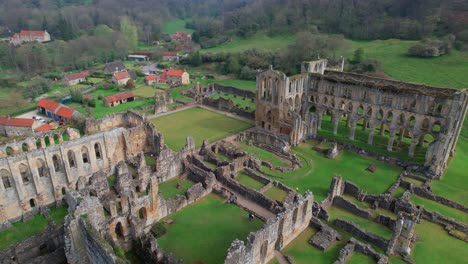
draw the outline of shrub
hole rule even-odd
[[[124,258],[125,256],[125,251],[121,248],[117,246],[114,248],[114,252],[117,257]]]
[[[453,36],[449,36],[442,39],[426,39],[419,42],[409,48],[408,53],[410,56],[423,57],[436,57],[447,54],[451,51],[454,39]]]
[[[159,238],[166,234],[167,233],[167,229],[166,228],[162,222],[159,222],[152,226],[151,231],[155,237],[155,238]]]

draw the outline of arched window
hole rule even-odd
[[[386,119],[388,123],[392,122],[393,116],[392,110],[391,112],[390,110],[387,114],[387,119]]]
[[[66,193],[66,188],[64,187],[62,187],[61,192],[62,195],[65,195]]]
[[[75,153],[74,155],[73,151],[69,150],[67,154],[69,164],[70,168],[75,168],[77,167],[75,157]]]
[[[378,120],[382,120],[384,115],[384,113],[382,109],[381,108],[378,112],[377,117]]]
[[[59,172],[61,168],[61,163],[59,157],[57,155],[53,155],[52,159],[55,172]]]
[[[402,125],[405,123],[405,118],[404,114],[400,114],[399,120],[399,124]]]
[[[99,143],[95,143],[94,147],[96,159],[102,159],[101,148]]]
[[[29,170],[27,166],[23,164],[20,164],[19,167],[19,169],[23,183],[28,183],[30,180]]]
[[[82,160],[84,164],[90,163],[89,162],[88,150],[84,145],[81,150],[82,156]]]
[[[412,128],[415,126],[416,122],[416,120],[414,116],[411,116],[409,120],[409,127]]]
[[[147,211],[146,213],[146,209],[147,208],[143,207],[139,209],[139,218],[142,219],[146,219]]]
[[[47,172],[46,168],[45,163],[42,159],[38,159],[36,163],[39,176],[41,177],[45,177],[47,176]]]
[[[433,133],[437,133],[441,132],[441,126],[439,122],[435,122],[437,123],[434,123],[432,127],[432,131]]]
[[[0,176],[1,176],[4,189],[11,188],[12,186],[11,175],[9,171],[5,169],[2,169],[0,172]]]
[[[32,208],[36,206],[36,203],[34,199],[30,199],[29,204],[30,202],[30,207]]]
[[[22,146],[22,150],[23,152],[27,152],[29,149],[28,145],[25,143],[23,143]]]
[[[118,222],[115,229],[115,233],[117,237],[118,238],[122,238],[123,236],[123,228],[121,223],[119,222]]]
[[[429,119],[425,118],[423,121],[421,129],[422,128],[424,130],[428,130],[429,128]]]
[[[297,206],[294,210],[293,215],[293,220],[292,218],[293,225],[295,225],[297,221],[298,214],[298,210]]]
[[[260,255],[262,262],[264,261],[267,255],[268,247],[268,240],[266,240],[262,245],[260,251]]]
[[[364,109],[362,105],[360,105],[358,109],[358,113],[359,115],[363,115],[364,113]]]

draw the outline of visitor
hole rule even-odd
[[[253,220],[254,216],[252,213],[249,213],[249,221]]]

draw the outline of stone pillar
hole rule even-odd
[[[44,138],[40,138],[40,147],[43,148],[41,149],[46,148],[46,144]]]
[[[40,179],[40,176],[38,175],[37,164],[33,161],[30,159],[29,155],[26,155],[30,172],[31,177],[34,185],[35,186],[36,194],[43,192],[43,189],[39,179]]]
[[[339,121],[341,119],[337,118],[339,117],[335,115],[334,117],[333,115],[333,135],[336,135],[337,134]]]
[[[350,131],[349,139],[352,140],[354,140],[355,134],[355,132],[357,124],[356,122],[352,122],[351,128]]]
[[[393,147],[394,140],[395,136],[395,132],[391,132],[387,147],[388,152],[389,151],[392,151]]]
[[[398,139],[400,143],[403,139],[405,133],[405,129],[403,128],[401,128],[399,135],[399,138]]]
[[[66,177],[68,185],[69,183],[70,185],[73,181],[73,177],[71,173],[69,164],[68,159],[68,155],[66,154],[64,149],[63,146],[60,146],[60,149],[61,157],[63,165],[64,173]],[[75,155],[75,159],[76,161],[76,157]]]
[[[380,130],[380,136],[383,136],[384,135],[384,131],[385,125],[384,123],[381,123]]]
[[[60,135],[59,134],[58,139],[59,144],[63,143],[63,137],[64,136]]]
[[[424,143],[424,134],[420,136],[418,142],[418,146],[422,147]]]
[[[373,143],[373,139],[375,130],[375,128],[371,128],[371,130],[369,134],[368,141],[367,143],[370,145],[374,144]]]
[[[413,139],[410,146],[408,155],[411,157],[414,157],[414,154],[417,143],[417,141]]]
[[[52,135],[48,137],[49,139],[49,145],[51,146],[55,145],[55,143],[53,135]]]

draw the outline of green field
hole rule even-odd
[[[199,83],[205,86],[209,84],[214,83],[225,86],[229,86],[237,88],[243,90],[250,91],[255,93],[256,89],[256,83],[255,81],[245,80],[219,80],[201,79],[197,79],[197,82],[201,82]]]
[[[236,37],[228,42],[212,48],[202,49],[201,52],[204,53],[210,52],[214,53],[221,52],[232,53],[241,52],[250,49],[255,49],[267,51],[281,51],[294,42],[295,38],[293,35],[284,35],[268,36],[264,34],[257,34],[253,36],[248,38],[242,38]]]
[[[183,259],[185,263],[189,264],[196,263],[222,263],[225,257],[225,254],[231,243],[235,239],[245,240],[249,232],[255,231],[261,228],[263,224],[259,219],[255,218],[251,221],[249,221],[247,212],[232,204],[225,203],[223,199],[213,194],[206,196],[195,203],[172,215],[167,218],[174,221],[172,225],[167,225],[168,230],[167,234],[158,239],[159,244],[166,252],[171,252],[179,259]]]
[[[292,153],[296,154],[301,161],[302,168],[291,172],[286,171],[282,173],[278,171],[273,171],[263,166],[262,170],[265,174],[275,180],[279,181],[301,193],[309,190],[314,193],[315,200],[320,201],[324,199],[327,195],[333,175],[340,175],[345,179],[358,184],[361,189],[373,194],[380,194],[386,191],[398,177],[401,172],[400,168],[379,161],[355,154],[349,151],[344,151],[334,160],[326,158],[324,155],[312,149],[318,142],[313,141],[309,141],[291,149]],[[374,174],[365,169],[372,164],[376,165],[378,169]]]
[[[348,264],[375,264],[376,262],[372,257],[368,256],[366,256],[357,252],[354,252],[350,260],[345,263]]]
[[[461,52],[454,50],[449,55],[433,58],[419,58],[406,56],[407,51],[416,41],[408,41],[393,39],[388,40],[362,41],[352,41],[352,50],[362,47],[364,50],[364,57],[379,60],[383,63],[383,68],[386,74],[395,79],[408,82],[420,83],[442,87],[464,88],[468,88],[468,52]],[[349,58],[353,55],[349,54],[345,57]]]
[[[283,159],[272,153],[261,148],[257,147],[253,145],[249,145],[245,142],[247,141],[244,141],[240,142],[240,148],[244,151],[248,153],[253,155],[259,159],[265,161],[269,161],[272,165],[277,166],[288,166],[289,162]]]
[[[263,194],[274,201],[280,201],[282,202],[286,197],[288,193],[286,191],[275,186],[272,186],[272,187],[265,191]]]
[[[164,198],[168,200],[170,199],[174,199],[177,195],[185,195],[186,191],[192,186],[195,184],[191,181],[186,179],[185,180],[181,180],[179,179],[181,178],[177,177],[164,182],[163,182],[159,184],[159,191]],[[180,188],[178,190],[177,188],[177,184],[179,184]]]
[[[4,231],[0,232],[0,250],[3,250],[18,242],[22,241],[39,233],[43,231],[47,228],[48,224],[47,219],[41,215],[37,214],[30,220],[26,222],[18,222],[14,223],[12,227]],[[64,223],[64,217],[69,213],[66,207],[61,207],[57,208],[50,208],[50,216],[58,226]]]
[[[131,92],[137,96],[147,98],[153,98],[155,95],[155,93],[164,93],[164,91],[159,89],[155,89],[154,87],[143,85],[145,86],[141,86],[133,90]]]
[[[171,35],[179,31],[191,34],[194,31],[191,29],[189,29],[185,27],[186,20],[178,19],[176,20],[174,20],[166,21],[163,26],[164,33]]]
[[[468,213],[466,213],[460,210],[441,204],[431,200],[425,199],[416,195],[412,195],[412,202],[417,205],[423,205],[426,210],[429,211],[434,211],[463,223],[468,224]]]
[[[243,185],[253,189],[256,190],[258,190],[262,188],[262,187],[266,185],[248,175],[243,171],[243,170],[239,172],[236,178],[237,181]]]
[[[186,136],[192,136],[195,141],[195,144],[197,148],[201,146],[204,139],[207,139],[210,143],[235,133],[242,131],[252,126],[251,124],[214,112],[199,108],[192,108],[187,110],[182,111],[150,120],[164,136],[166,144],[173,150],[180,150],[186,145]]]
[[[416,235],[421,239],[416,242],[415,247],[412,252],[412,256],[416,263],[432,264],[447,263],[465,263],[468,258],[468,253],[466,243],[454,237],[450,236],[444,228],[436,224],[430,222],[426,220],[422,220],[419,224],[416,225]]]

